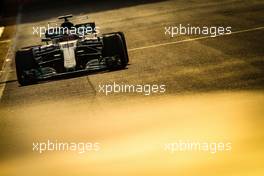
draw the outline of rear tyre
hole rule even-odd
[[[36,81],[35,78],[32,77],[25,74],[25,71],[30,70],[35,68],[35,64],[33,56],[33,52],[32,49],[23,49],[16,52],[15,62],[16,66],[16,71],[18,83],[23,86],[26,85],[32,84]]]
[[[117,33],[113,34],[108,34],[103,37],[103,45],[104,43],[103,50],[103,56],[106,57],[113,57],[117,56],[120,60],[120,63],[116,65],[116,68],[124,68],[127,66],[128,62],[128,57],[127,52],[122,39],[121,35]],[[110,67],[114,68],[113,65],[113,64],[111,64],[112,66]],[[112,61],[111,63],[113,63]]]

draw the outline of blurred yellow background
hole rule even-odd
[[[221,92],[194,94],[188,95],[158,97],[160,96],[126,99],[114,98],[108,101],[101,101],[99,97],[87,107],[87,100],[76,101],[73,99],[71,104],[53,101],[37,106],[30,106],[21,108],[17,122],[23,127],[22,133],[18,133],[10,146],[21,152],[12,154],[12,151],[0,160],[0,172],[2,176],[13,175],[47,175],[80,176],[87,175],[96,176],[153,175],[185,175],[192,176],[196,175],[255,176],[264,175],[264,166],[263,162],[264,152],[263,148],[264,144],[263,115],[264,94],[260,91],[242,91],[240,92]],[[41,154],[32,151],[32,142],[44,142],[49,139],[64,142],[100,142],[101,151],[81,154],[71,151],[66,152],[60,151],[47,151]],[[212,142],[232,142],[232,148],[230,152],[226,151],[214,153],[197,151],[171,153],[164,150],[164,144],[179,141],[177,140]],[[84,115],[85,109],[94,111]],[[27,112],[35,112],[35,114],[27,114]],[[53,118],[44,119],[48,116]],[[13,123],[13,127],[18,125]]]

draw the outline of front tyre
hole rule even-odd
[[[128,57],[126,49],[126,47],[123,42],[122,37],[119,33],[113,33],[111,34],[107,34],[103,36],[103,56],[106,57],[112,57],[119,58],[119,62],[117,62],[113,67],[113,64],[111,64],[111,67],[114,68],[114,67],[119,68],[124,68],[127,66],[128,62]],[[111,63],[113,63],[112,61]]]
[[[33,84],[35,81],[34,77],[30,76],[26,74],[26,71],[28,71],[35,68],[35,64],[34,60],[33,53],[32,49],[28,48],[27,49],[23,49],[16,52],[15,62],[16,68],[17,79],[19,84],[23,86],[31,84]]]
[[[126,42],[125,36],[123,32],[118,32],[118,33],[120,36],[122,40],[123,45],[126,53],[126,57],[127,59],[126,58],[127,64],[129,62],[129,58],[128,53]]]

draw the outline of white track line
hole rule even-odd
[[[0,37],[1,37],[4,30],[4,27],[0,27]]]
[[[12,53],[12,48],[13,47],[9,46],[6,56],[3,63],[2,69],[0,73],[0,83],[1,81],[0,88],[0,100],[2,96],[6,85],[7,84],[3,82],[7,81],[8,76],[8,72],[6,71],[8,68],[10,64],[10,60],[9,58],[11,57]]]
[[[11,64],[13,56],[14,51],[16,47],[16,42],[18,35],[18,30],[20,26],[22,16],[21,12],[22,10],[22,6],[20,6],[18,12],[18,14],[16,20],[16,33],[13,39],[11,41],[10,39],[11,45],[12,46],[9,46],[5,59],[3,64],[2,69],[0,73],[0,83],[1,81],[0,88],[0,100],[1,100],[3,93],[5,89],[6,83],[5,83],[8,79],[9,74],[11,69]]]
[[[1,40],[0,43],[10,43],[12,41],[8,39],[9,40]]]
[[[218,35],[214,37],[209,36],[205,36],[201,37],[193,38],[177,41],[163,43],[157,44],[146,46],[135,48],[130,49],[127,51],[134,51],[146,49],[159,47],[164,46],[170,45],[183,43],[188,42],[200,40],[204,39],[213,38],[217,37],[230,35],[242,33],[249,32],[253,31],[262,30],[264,29],[264,27],[256,27],[258,28],[253,28],[249,29],[236,31],[231,33],[231,34]]]

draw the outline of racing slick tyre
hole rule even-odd
[[[105,57],[109,57],[118,56],[120,59],[120,63],[118,64],[113,64],[113,61],[109,62],[112,63],[108,66],[113,69],[120,68],[124,68],[127,66],[128,62],[127,52],[122,40],[122,38],[120,34],[116,33],[115,34],[113,33],[114,34],[109,34],[104,36],[103,39],[103,45],[104,43],[103,50],[103,56]]]
[[[123,32],[118,32],[118,33],[121,37],[123,44],[124,47],[126,52],[127,64],[129,62],[129,58],[128,53],[126,42],[125,36]]]
[[[17,79],[19,84],[23,86],[27,85],[32,84],[35,82],[35,79],[24,74],[26,70],[34,69],[35,65],[35,62],[34,62],[32,49],[23,49],[16,52],[15,62],[16,68]]]

